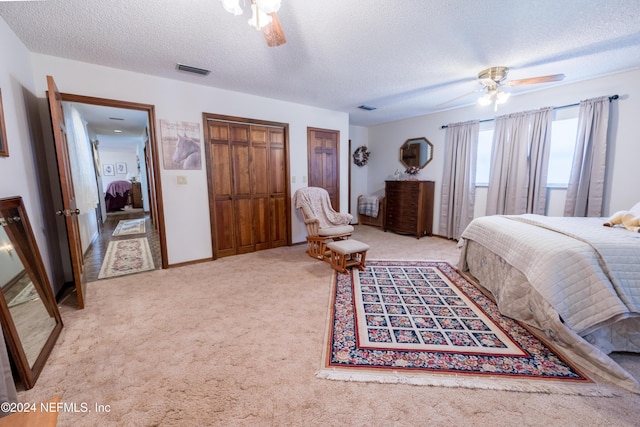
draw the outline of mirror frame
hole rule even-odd
[[[9,157],[9,152],[7,142],[6,130],[4,118],[4,114],[2,102],[2,94],[0,90],[0,157]]]
[[[428,140],[424,137],[419,137],[417,138],[411,138],[407,139],[401,147],[399,152],[400,156],[399,160],[403,164],[405,168],[409,168],[416,165],[419,169],[423,169],[426,165],[432,161],[433,157],[433,144]],[[407,164],[405,161],[406,156],[404,155],[405,150],[408,150],[409,146],[417,142],[422,142],[426,143],[429,148],[429,152],[427,160],[423,164],[417,165]]]
[[[32,367],[29,363],[3,292],[0,292],[0,319],[5,340],[19,377],[26,389],[33,387],[47,360],[63,327],[61,317],[34,235],[21,197],[4,198],[0,199],[0,224],[4,229],[32,282],[50,317],[55,318],[55,324]],[[16,211],[17,215],[4,217],[7,210]],[[22,227],[11,226],[21,222]]]

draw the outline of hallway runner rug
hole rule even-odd
[[[12,300],[7,303],[9,308],[19,305],[40,297],[32,282],[29,282]]]
[[[333,287],[322,369],[316,372],[317,377],[326,379],[443,386],[586,395],[603,395],[607,394],[563,357],[518,322],[501,314],[493,301],[446,262],[407,261],[370,261],[364,271],[353,270],[350,274],[334,273]]]
[[[138,239],[117,240],[111,241],[108,246],[98,278],[100,279],[135,273],[154,269],[155,267],[147,238],[136,238]]]
[[[120,220],[115,229],[112,236],[119,236],[137,234],[141,234],[146,232],[145,223],[145,218],[139,218],[141,219]]]

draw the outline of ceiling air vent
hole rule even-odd
[[[177,63],[177,68],[178,70],[188,72],[205,76],[210,74],[210,70],[200,68],[182,64]]]
[[[377,107],[372,106],[364,104],[359,106],[358,107],[358,108],[366,111],[372,111],[377,109]]]

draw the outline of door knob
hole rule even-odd
[[[78,215],[80,214],[80,210],[76,208],[75,210],[70,210],[68,209],[64,210],[60,210],[56,211],[56,215],[63,216],[67,216]]]

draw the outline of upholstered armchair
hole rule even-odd
[[[307,187],[297,190],[294,194],[293,201],[296,208],[301,210],[302,215],[307,231],[307,241],[309,246],[307,252],[308,255],[314,258],[328,261],[328,251],[326,245],[329,241],[341,240],[349,238],[353,232],[354,228],[349,224],[352,219],[352,215],[344,213],[336,212],[331,205],[329,195],[325,189],[317,187]]]

